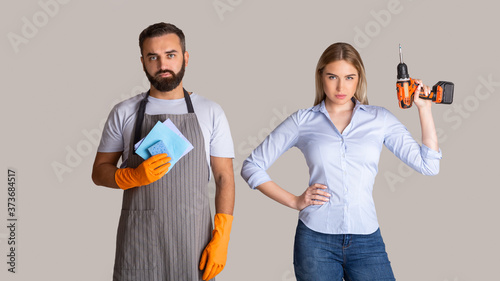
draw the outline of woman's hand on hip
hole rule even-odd
[[[300,211],[310,205],[322,205],[329,201],[330,196],[332,195],[322,190],[327,189],[327,186],[320,184],[316,183],[308,187],[302,195],[296,197],[296,209]]]

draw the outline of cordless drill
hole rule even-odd
[[[408,71],[407,65],[403,62],[402,51],[401,45],[399,45],[400,62],[397,67],[397,94],[400,108],[405,109],[411,107],[414,99],[414,95],[417,88],[418,88],[418,84],[415,83],[414,79],[410,78]],[[419,94],[419,97],[423,99],[427,99],[439,104],[451,104],[453,100],[454,83],[450,82],[444,81],[439,81],[432,87],[432,91],[427,96],[422,89]]]

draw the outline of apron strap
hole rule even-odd
[[[149,89],[145,96],[141,101],[140,103],[135,126],[134,143],[135,144],[140,141],[141,137],[142,126],[145,113],[146,105],[148,102],[148,98],[150,93]],[[186,102],[188,113],[194,113],[194,109],[190,97],[189,93],[183,88],[184,96]]]
[[[183,88],[184,93],[184,97],[186,102],[188,113],[194,113],[194,109],[191,101],[189,93]]]
[[[146,106],[150,92],[149,90],[148,90],[144,98],[141,100],[137,116],[135,127],[134,144],[136,144],[141,138],[142,125],[144,117]]]

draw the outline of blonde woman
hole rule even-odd
[[[351,280],[356,281],[395,280],[378,224],[372,193],[381,150],[383,144],[399,158],[415,170],[425,175],[434,175],[438,173],[441,156],[431,110],[431,101],[420,99],[416,94],[414,102],[418,110],[422,132],[422,146],[415,141],[405,127],[387,110],[381,107],[368,105],[364,65],[358,52],[348,43],[337,43],[328,47],[319,59],[316,70],[316,95],[313,107],[295,112],[274,130],[252,153],[243,164],[241,175],[253,189],[257,189],[277,202],[300,211],[294,246],[294,267],[297,280]],[[279,156],[295,145],[305,156],[310,175],[309,187],[299,196],[293,195],[271,180],[266,171]],[[430,88],[417,79],[420,89],[429,94]]]

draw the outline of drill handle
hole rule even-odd
[[[438,81],[432,88],[431,92],[427,96],[423,90],[420,90],[418,93],[420,98],[430,100],[436,103],[449,104],[453,102],[454,85],[452,82],[444,81]],[[411,84],[410,89],[414,92],[418,88],[418,84],[415,83],[413,79],[410,78]]]

